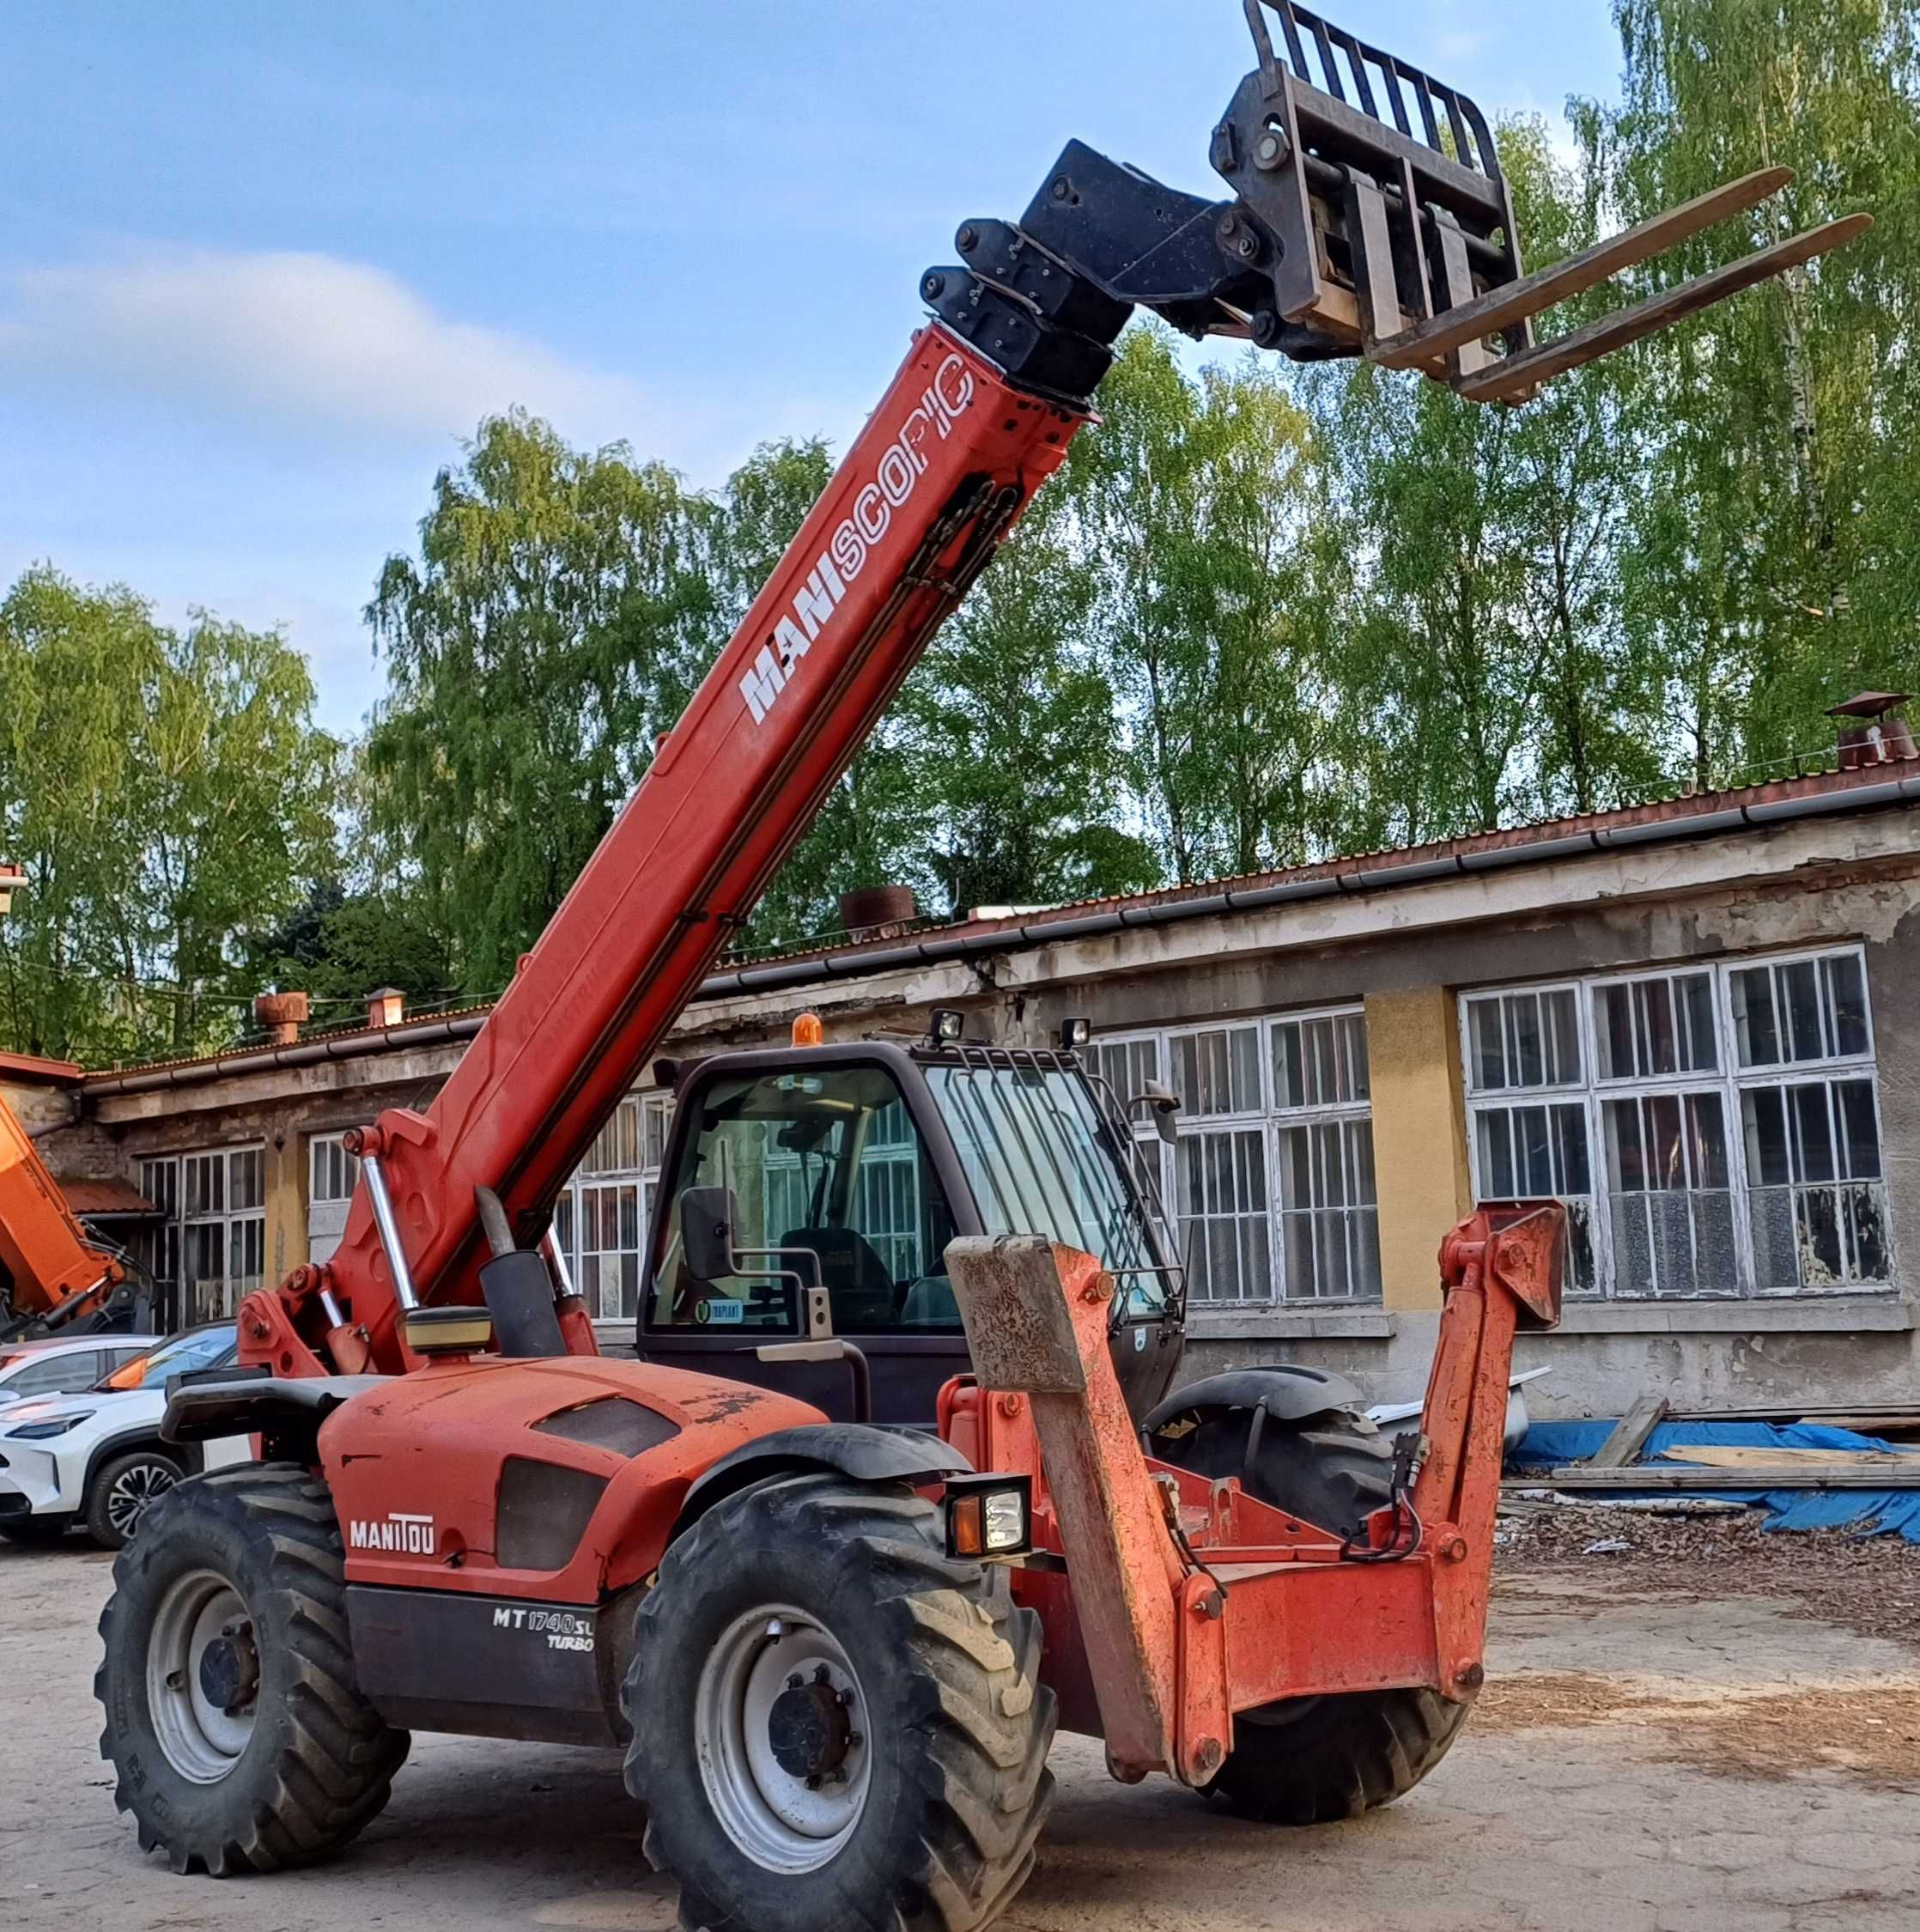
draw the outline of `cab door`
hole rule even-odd
[[[680,1100],[650,1238],[637,1340],[641,1358],[776,1389],[818,1407],[835,1420],[855,1420],[854,1379],[845,1364],[762,1363],[756,1350],[799,1335],[799,1286],[814,1279],[827,1289],[835,1335],[860,1347],[869,1361],[874,1422],[933,1428],[939,1388],[969,1366],[965,1340],[943,1256],[956,1230],[951,1201],[885,1049],[845,1061],[787,1053],[720,1065],[698,1073]],[[688,1187],[729,1187],[737,1202],[739,1275],[696,1281],[681,1256],[676,1203]]]

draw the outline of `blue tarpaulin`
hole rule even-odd
[[[1771,1531],[1854,1527],[1862,1534],[1897,1534],[1920,1544],[1920,1490],[1761,1491],[1731,1488],[1693,1492],[1763,1506],[1770,1512],[1764,1528]],[[1656,1425],[1643,1453],[1642,1461],[1673,1466],[1662,1451],[1694,1445],[1844,1449],[1857,1453],[1884,1451],[1911,1454],[1920,1469],[1920,1453],[1909,1447],[1813,1424],[1778,1425],[1756,1422],[1678,1421]],[[1508,1461],[1513,1473],[1528,1474],[1583,1461],[1599,1451],[1616,1425],[1610,1420],[1534,1421]]]

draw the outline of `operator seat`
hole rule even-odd
[[[897,1291],[890,1269],[875,1246],[859,1231],[846,1228],[811,1227],[789,1230],[779,1244],[783,1249],[805,1249],[818,1258],[821,1282],[829,1290],[835,1331],[854,1334],[894,1328],[897,1315]]]

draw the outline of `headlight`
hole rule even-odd
[[[9,1439],[25,1440],[42,1440],[62,1436],[91,1418],[92,1411],[21,1425],[5,1431]]]
[[[951,1479],[946,1488],[946,1536],[949,1556],[980,1559],[1007,1558],[1026,1553],[1031,1548],[1030,1482],[1025,1476],[990,1475]]]

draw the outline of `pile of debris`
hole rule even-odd
[[[1731,1595],[1789,1600],[1823,1620],[1920,1649],[1920,1546],[1899,1537],[1831,1528],[1789,1537],[1770,1533],[1765,1511],[1738,1503],[1690,1497],[1627,1500],[1575,1498],[1546,1490],[1510,1487],[1502,1498],[1497,1536],[1496,1576],[1563,1574],[1590,1583],[1597,1572],[1605,1572],[1608,1595],[1695,1593],[1705,1600]]]

